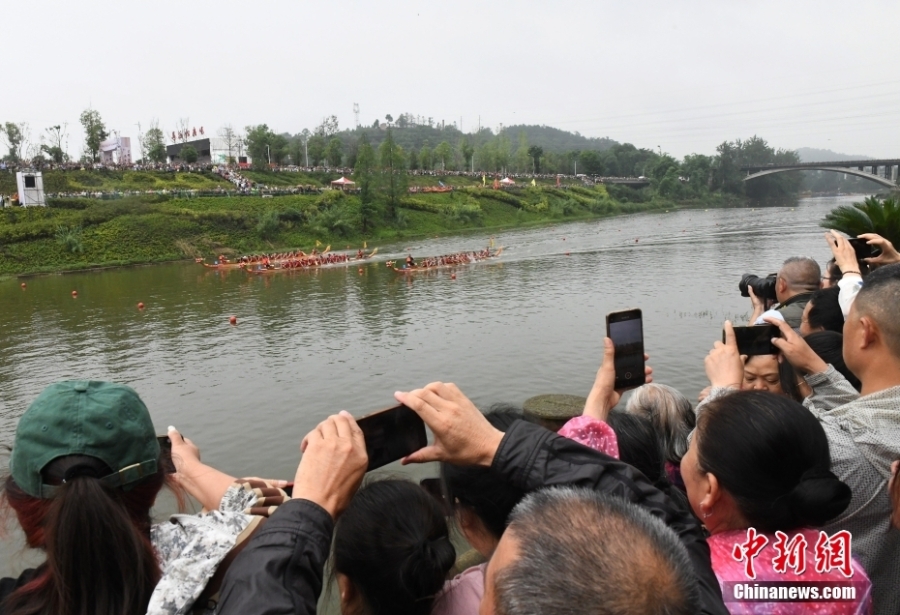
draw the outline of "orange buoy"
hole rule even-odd
[[[26,283],[22,282],[24,283],[20,283],[22,284],[20,285],[22,289],[25,289],[26,287]]]
[[[570,256],[570,252],[566,252],[565,254],[566,256]]]
[[[71,294],[72,294],[72,297],[77,297],[78,293],[77,290],[73,290]]]
[[[143,302],[139,302],[137,305],[137,307],[139,310],[143,310],[145,307],[144,303]]]
[[[361,276],[364,272],[363,268],[359,268],[358,271],[358,272]]]
[[[455,273],[451,274],[451,280],[456,280],[456,276],[457,277]]]
[[[229,323],[232,325],[236,325],[237,324],[237,320],[236,316],[232,315],[229,319]]]

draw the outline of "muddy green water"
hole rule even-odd
[[[0,281],[0,444],[11,445],[17,419],[42,388],[56,380],[74,378],[114,380],[132,385],[147,403],[160,434],[171,423],[200,445],[204,460],[232,474],[292,477],[298,460],[300,438],[328,414],[344,409],[358,415],[393,404],[392,393],[439,380],[455,382],[483,408],[497,401],[520,403],[532,395],[547,393],[587,394],[599,363],[606,312],[631,307],[643,308],[645,340],[657,381],[673,385],[693,398],[706,385],[702,361],[726,318],[743,320],[750,314],[749,300],[739,296],[736,283],[744,272],[768,274],[790,255],[811,255],[824,264],[830,254],[817,222],[832,208],[862,197],[806,199],[793,208],[694,210],[626,216],[599,221],[493,233],[495,244],[505,246],[501,260],[457,268],[455,281],[448,270],[403,277],[384,267],[384,259],[405,257],[407,247],[416,257],[485,248],[491,234],[481,233],[380,247],[379,255],[359,273],[356,266],[253,277],[241,271],[217,272],[189,263],[30,278],[22,291],[19,280]],[[21,556],[0,542],[0,575],[14,571]],[[0,455],[0,474],[6,471],[6,455]],[[237,326],[228,325],[231,314],[238,318]]]

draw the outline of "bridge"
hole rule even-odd
[[[896,190],[900,189],[898,185],[898,173],[900,173],[900,159],[888,159],[884,160],[858,160],[827,162],[801,163],[786,165],[777,165],[773,164],[741,167],[741,171],[745,171],[749,174],[742,181],[746,181],[771,174],[790,171],[805,170],[831,171],[861,177],[876,182],[883,186]]]

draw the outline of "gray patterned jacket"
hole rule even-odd
[[[183,615],[192,611],[195,601],[200,595],[223,559],[234,546],[237,538],[254,518],[243,511],[251,506],[257,497],[251,492],[235,484],[226,491],[217,510],[199,514],[177,514],[170,517],[167,521],[153,526],[151,530],[151,541],[156,551],[162,571],[162,577],[153,592],[148,607],[147,615]]]

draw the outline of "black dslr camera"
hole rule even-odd
[[[772,273],[764,278],[751,274],[744,274],[739,284],[739,289],[742,297],[750,297],[748,287],[752,287],[755,294],[758,298],[768,300],[777,301],[776,292],[775,288],[776,286],[777,273]]]

